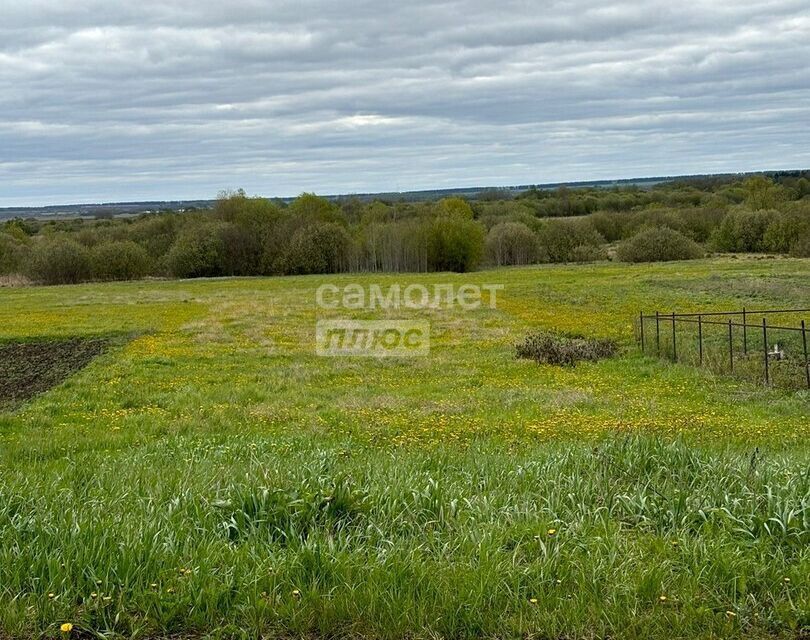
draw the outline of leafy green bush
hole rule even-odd
[[[591,223],[596,231],[608,242],[614,242],[625,237],[626,232],[626,228],[631,220],[627,213],[623,212],[621,213],[601,211],[590,215],[588,219]]]
[[[798,239],[791,245],[790,251],[790,255],[794,257],[799,257],[810,258],[810,233]]]
[[[570,262],[579,263],[594,262],[608,259],[608,254],[606,248],[603,246],[596,246],[588,244],[582,244],[576,246],[571,250],[568,261]]]
[[[752,176],[743,182],[742,187],[745,193],[745,200],[746,204],[750,209],[757,210],[771,209],[778,206],[789,198],[786,190],[780,185],[775,184],[772,179],[762,176]]]
[[[439,212],[439,216],[447,216],[460,218],[469,220],[473,219],[473,211],[468,202],[462,198],[458,197],[449,197],[441,199],[437,204]]]
[[[766,231],[771,224],[778,219],[780,213],[770,210],[760,210],[736,209],[728,213],[712,235],[711,242],[717,250],[731,252],[761,252],[766,250],[764,239]]]
[[[164,213],[162,214],[148,214],[130,224],[127,230],[127,238],[142,246],[153,259],[157,260],[166,256],[174,243],[182,224],[183,216],[189,214]]]
[[[345,220],[339,207],[327,199],[316,195],[313,193],[302,193],[288,206],[287,211],[290,217],[296,220],[302,227],[324,222],[341,224],[345,224]]]
[[[179,235],[166,256],[166,263],[169,271],[173,276],[181,278],[210,277],[223,275],[223,260],[224,246],[220,232],[227,223],[219,223],[208,222],[200,224],[193,224],[186,227]]]
[[[486,248],[488,260],[497,266],[508,265],[523,265],[537,262],[540,255],[538,239],[528,226],[517,222],[503,222],[492,227],[486,237]]]
[[[485,239],[483,227],[475,221],[455,215],[440,216],[435,220],[429,240],[428,255],[431,269],[437,271],[467,272],[477,268],[483,256]]]
[[[260,197],[248,197],[242,189],[235,192],[226,192],[220,193],[214,206],[214,216],[223,221],[235,224],[241,227],[250,228],[259,233],[270,227],[281,215],[279,207],[268,199]]]
[[[516,354],[517,358],[532,359],[539,363],[563,366],[574,366],[579,360],[594,361],[613,356],[617,350],[617,344],[609,339],[589,338],[577,335],[556,335],[552,333],[542,331],[528,335],[520,344],[516,345]]]
[[[352,250],[352,240],[346,231],[341,225],[333,223],[321,223],[307,226],[298,230],[291,239],[288,250],[276,262],[275,271],[286,274],[300,274],[333,273],[347,270],[350,261]]]
[[[596,230],[609,242],[626,239],[635,235],[642,229],[652,227],[668,227],[697,242],[706,242],[725,216],[725,210],[717,208],[674,209],[651,205],[648,209],[629,212],[597,212],[588,217]]]
[[[704,252],[699,245],[682,234],[666,227],[643,230],[631,238],[622,242],[617,249],[617,258],[624,262],[651,262],[694,259],[702,256]]]
[[[540,249],[546,254],[550,262],[566,262],[575,261],[576,257],[582,255],[583,249],[577,249],[584,246],[597,247],[605,244],[605,239],[596,230],[589,220],[549,220],[539,234]]]
[[[30,252],[28,245],[12,234],[0,232],[0,275],[15,274],[21,272]]]
[[[810,212],[803,210],[796,210],[779,214],[767,228],[763,236],[763,246],[766,251],[777,253],[793,253],[794,246],[799,246],[803,239],[810,237]]]
[[[65,236],[60,235],[42,238],[39,242],[34,244],[28,261],[27,272],[31,279],[42,284],[70,284],[88,280],[92,274],[92,265],[88,249],[74,240]]]
[[[116,241],[97,245],[91,251],[91,257],[93,276],[100,280],[131,280],[143,278],[150,270],[150,257],[144,248],[132,241]]]
[[[40,229],[37,222],[20,218],[15,218],[5,221],[0,227],[0,231],[11,235],[19,240],[23,241],[27,238],[36,235]]]
[[[258,230],[243,225],[231,224],[224,224],[217,231],[220,241],[220,264],[223,275],[234,276],[256,275],[264,272],[263,265],[263,259],[265,248],[262,235]]]

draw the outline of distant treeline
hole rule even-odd
[[[52,284],[99,280],[126,280],[149,276],[188,278],[198,277],[329,273],[354,271],[387,272],[469,271],[484,265],[520,265],[549,262],[580,262],[613,259],[631,262],[689,259],[715,252],[765,252],[810,257],[810,179],[802,174],[773,178],[756,176],[737,181],[713,180],[669,183],[645,187],[531,189],[516,196],[507,191],[487,190],[471,202],[454,196],[430,202],[365,202],[353,197],[334,202],[307,192],[288,204],[247,195],[242,191],[222,193],[210,210],[181,213],[163,212],[127,218],[46,221],[14,218],[0,226],[0,275],[21,274],[35,282]]]

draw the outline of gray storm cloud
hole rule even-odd
[[[453,186],[533,183],[550,181],[810,166],[810,7],[806,1],[742,2],[465,2],[273,1],[117,2],[85,0],[6,0],[0,8],[0,206],[84,201],[212,197],[219,189],[239,187],[266,195],[290,195],[305,190],[343,193]]]

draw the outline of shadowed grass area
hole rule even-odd
[[[768,388],[642,355],[634,347],[633,324],[639,309],[805,305],[810,260],[709,260],[687,264],[552,266],[454,274],[268,278],[89,285],[0,291],[0,335],[4,338],[87,336],[114,330],[150,332],[107,354],[13,412],[0,412],[0,637],[59,637],[59,624],[73,622],[74,633],[138,636],[397,638],[476,637],[580,638],[800,637],[810,625],[810,398],[807,393]],[[424,359],[319,358],[315,354],[315,321],[345,315],[357,318],[404,318],[430,321],[432,350]],[[380,310],[323,310],[315,306],[315,289],[322,284],[504,284],[495,307]],[[542,330],[611,339],[621,347],[616,357],[560,368],[515,358],[514,345],[528,333]],[[758,278],[783,282],[772,299]]]

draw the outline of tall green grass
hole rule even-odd
[[[508,450],[487,439],[464,448],[380,452],[360,443],[307,437],[264,438],[235,436],[212,439],[177,437],[129,451],[53,460],[32,478],[23,467],[3,470],[0,514],[0,626],[12,636],[58,635],[57,624],[69,620],[78,630],[134,636],[214,633],[233,637],[323,635],[334,637],[665,637],[791,635],[810,624],[810,473],[807,458],[736,450],[698,450],[683,443],[642,436],[615,436],[595,445],[529,445]]]

